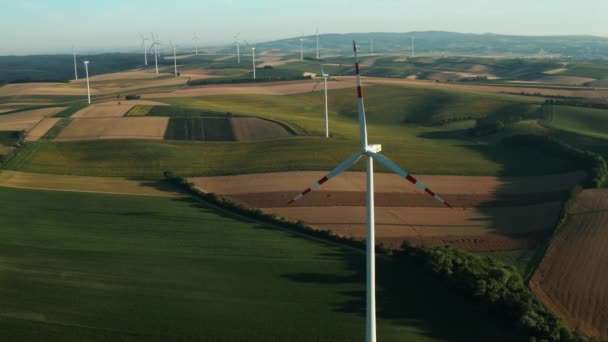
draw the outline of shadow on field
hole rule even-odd
[[[387,324],[418,329],[430,338],[456,342],[483,341],[513,341],[517,338],[509,332],[507,327],[496,321],[491,320],[483,311],[468,299],[464,299],[455,294],[454,289],[443,286],[438,278],[430,277],[428,273],[417,266],[402,260],[397,260],[390,257],[377,257],[377,317],[382,321],[378,328],[378,335],[382,339],[382,326]],[[344,276],[322,273],[294,273],[281,276],[295,282],[310,284],[333,284],[337,285],[358,284],[365,289],[365,255],[333,247],[337,254],[341,254],[347,267],[351,274]],[[348,300],[335,304],[334,310],[341,312],[354,313],[364,318],[366,314],[366,294],[364,290],[356,291],[338,291],[340,295]]]
[[[431,339],[459,342],[482,341],[512,341],[516,340],[512,334],[498,322],[492,320],[468,299],[461,298],[451,289],[443,286],[440,280],[431,276],[427,272],[408,262],[391,257],[379,256],[377,260],[377,311],[380,324],[378,334],[382,338],[382,327],[392,325],[420,331]],[[321,259],[335,259],[342,260],[347,271],[346,274],[327,273],[323,271],[288,273],[279,276],[289,281],[304,284],[329,286],[327,290],[335,293],[336,301],[332,309],[338,312],[355,314],[361,317],[363,323],[366,312],[365,281],[365,255],[363,250],[341,246],[331,242],[325,241],[296,232],[257,222],[255,229],[274,231],[278,234],[284,234],[293,239],[303,239],[313,243],[323,245],[327,250],[313,257]],[[222,209],[217,209],[192,197],[172,199],[189,205],[200,210],[211,211],[223,217],[251,222],[255,220],[235,215]],[[346,290],[354,287],[362,290]]]

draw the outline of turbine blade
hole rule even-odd
[[[360,69],[358,55],[357,46],[355,41],[353,41],[353,45],[355,60],[356,80],[357,84],[358,104],[358,111],[360,130],[360,136],[363,150],[366,149],[368,144],[367,135],[365,110],[363,94],[363,89],[361,83]]]
[[[322,81],[320,80],[318,80],[315,84],[312,90],[310,91],[313,92],[314,92]]]
[[[312,191],[317,189],[323,184],[329,180],[335,177],[346,170],[352,166],[361,158],[362,154],[359,152],[349,158],[318,181],[306,190],[293,198],[288,204],[289,205],[299,200],[304,196]]]
[[[406,171],[401,168],[395,163],[386,157],[380,154],[369,151],[366,153],[371,157],[397,174],[404,178],[417,187],[447,207],[451,208],[448,202],[434,192],[419,181]]]

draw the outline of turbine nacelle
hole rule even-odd
[[[380,144],[371,144],[367,146],[366,147],[362,153],[364,154],[368,154],[369,152],[374,153],[378,153],[382,151],[382,145]]]

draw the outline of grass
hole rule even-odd
[[[544,255],[546,248],[546,244],[542,244],[534,248],[522,250],[476,253],[478,254],[496,259],[504,263],[515,267],[526,282],[530,279]]]
[[[233,218],[187,198],[179,199],[23,190],[0,188],[0,205],[5,209],[0,217],[0,256],[2,263],[0,270],[0,338],[7,341],[266,341],[359,341],[364,333],[364,253],[311,240],[266,226]],[[391,259],[381,258],[378,262],[378,335],[382,341],[514,341],[514,336],[486,315],[414,266],[398,264]]]
[[[128,117],[139,117],[148,115],[154,106],[148,105],[135,105],[123,116]]]
[[[608,110],[581,107],[563,106],[551,106],[544,123],[548,126],[552,128],[584,136],[602,139],[608,139]]]
[[[189,118],[176,117],[172,117],[169,121],[165,135],[165,139],[172,140],[186,140],[209,141],[232,141],[235,139],[231,123],[229,118],[197,118],[193,117]]]
[[[604,64],[577,63],[576,63],[572,63],[567,66],[565,71],[564,71],[556,75],[563,76],[571,76],[591,78],[598,79],[608,79],[608,65]]]
[[[146,114],[146,116],[173,117],[176,118],[190,118],[213,117],[224,117],[228,116],[228,112],[218,112],[198,109],[196,108],[188,108],[172,106],[154,106],[150,108]]]
[[[217,96],[197,98],[172,98],[161,100],[185,111],[247,114],[267,118],[284,124],[301,136],[276,141],[191,143],[172,141],[109,141],[58,143],[43,142],[28,144],[19,155],[6,166],[10,169],[30,172],[109,176],[138,176],[158,178],[167,168],[186,176],[211,175],[300,170],[329,170],[359,149],[357,115],[352,89],[330,91],[330,131],[333,136],[330,140],[324,138],[323,98],[321,92],[284,96]],[[465,133],[472,121],[457,122],[446,126],[427,126],[409,122],[427,122],[427,117],[416,113],[420,110],[428,111],[430,117],[464,118],[468,115],[482,116],[497,115],[519,103],[524,106],[535,106],[538,100],[508,95],[485,95],[430,89],[387,87],[369,87],[366,91],[370,142],[383,143],[386,155],[414,173],[470,175],[539,175],[569,170],[575,166],[544,156],[533,148],[522,150],[499,149],[471,138]],[[445,99],[449,105],[439,106],[433,103]],[[168,107],[161,111],[172,111],[177,109]],[[363,165],[358,165],[354,170],[361,170]]]
[[[19,131],[0,131],[0,145],[11,146],[15,145],[20,139],[21,132]]]

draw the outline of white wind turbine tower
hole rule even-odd
[[[317,60],[320,60],[320,51],[319,34],[319,30],[317,25],[316,34],[316,56]]]
[[[146,41],[150,39],[146,37],[141,33],[140,32],[140,36],[142,40],[141,47],[143,47],[144,51],[144,60],[146,67],[148,64],[147,55],[148,53]]]
[[[238,34],[234,36],[235,42],[234,40],[234,45],[236,45],[237,53],[237,63],[240,64],[240,42],[239,37],[240,33],[238,33]]]
[[[76,57],[76,53],[74,49],[74,46],[72,46],[72,51],[74,64],[75,80],[78,80],[77,64]]]
[[[305,40],[303,34],[302,34],[299,39],[300,41],[300,60],[302,61],[304,60],[303,47],[303,41]]]
[[[359,65],[356,44],[353,42],[354,51],[356,63],[357,88],[358,96],[358,110],[361,146],[361,150],[356,153],[322,178],[305,191],[297,195],[289,204],[293,203],[331,179],[345,171],[352,166],[362,157],[367,157],[367,168],[366,177],[367,181],[366,204],[366,223],[367,227],[366,250],[366,274],[367,278],[366,305],[366,342],[376,342],[376,318],[375,283],[375,239],[374,194],[373,161],[377,161],[392,171],[403,177],[423,191],[432,196],[447,207],[451,207],[445,200],[418,181],[407,172],[389,159],[380,154],[381,149],[381,145],[368,144],[365,112]]]
[[[370,39],[370,57],[373,56],[373,39]]]
[[[157,39],[159,38],[152,33],[151,32],[152,40],[152,46],[151,44],[150,51],[153,47],[154,48],[155,62],[156,74],[160,73],[159,72],[158,65],[158,59],[159,55],[158,50],[158,46],[159,46],[161,42]]]
[[[172,42],[169,43],[172,45],[174,54],[174,71],[175,77],[178,77],[177,67],[177,63],[176,52],[177,45],[176,45]]]
[[[90,62],[87,60],[84,61],[86,77],[87,88],[88,100],[88,104],[91,104],[91,97],[90,90],[89,79],[88,66]]]
[[[415,38],[413,35],[411,38],[411,56],[412,58],[415,57]]]
[[[321,65],[321,72],[322,70],[321,77],[323,78],[324,88],[324,96],[325,118],[325,134],[326,138],[329,138],[329,129],[328,108],[328,80],[330,79],[330,75],[326,73],[325,73],[323,65]],[[321,81],[318,81],[313,89],[313,91],[315,90]]]
[[[197,35],[198,34],[194,33],[194,36],[192,40],[194,41],[195,47],[195,55],[198,55],[198,45],[200,40]]]

